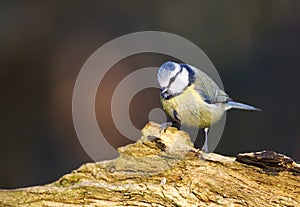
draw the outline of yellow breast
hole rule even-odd
[[[163,108],[170,117],[175,120],[179,119],[181,124],[190,127],[198,127],[203,128],[208,127],[213,124],[220,120],[224,112],[224,109],[221,104],[209,104],[205,102],[198,92],[194,89],[194,85],[192,84],[184,90],[181,94],[174,97],[170,99],[166,100],[161,99],[162,104]]]

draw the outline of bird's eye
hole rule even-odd
[[[177,76],[177,73],[176,76],[172,77],[169,82],[169,85],[174,82]]]

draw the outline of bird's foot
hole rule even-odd
[[[209,152],[208,149],[207,141],[206,140],[202,148],[201,149],[203,152],[208,153]]]
[[[160,132],[159,130],[160,134],[163,130],[165,132],[167,128],[173,126],[173,123],[171,122],[164,122],[166,123],[162,123],[160,126]]]

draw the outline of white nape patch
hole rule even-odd
[[[172,82],[169,88],[169,91],[173,94],[178,94],[182,92],[189,84],[189,73],[186,68],[183,68],[181,72],[177,75],[176,79]]]
[[[161,88],[167,88],[165,87],[169,86],[171,78],[175,77],[177,73],[181,70],[181,68],[179,64],[174,62],[168,62],[164,64],[159,68],[157,79],[158,77],[158,81]],[[168,64],[172,64],[175,68],[172,70],[168,68]]]

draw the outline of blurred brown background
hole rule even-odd
[[[255,105],[263,109],[263,113],[252,113],[233,111],[227,114],[227,121],[224,134],[215,152],[227,155],[235,155],[240,152],[270,149],[286,154],[296,160],[300,160],[300,130],[299,126],[300,104],[300,60],[299,56],[300,44],[300,2],[272,0],[266,1],[191,1],[187,2],[175,1],[45,1],[25,1],[19,2],[6,0],[0,3],[0,43],[1,53],[0,57],[1,131],[0,154],[0,188],[10,188],[49,183],[86,162],[92,161],[81,147],[74,130],[71,111],[73,87],[80,68],[91,54],[102,45],[115,38],[128,33],[146,30],[164,31],[177,34],[197,44],[209,57],[215,65],[221,76],[225,89],[234,99]],[[98,120],[102,127],[111,138],[111,144],[117,147],[131,142],[121,137],[112,124],[109,112],[110,100],[113,90],[127,73],[143,67],[158,66],[170,57],[153,54],[142,54],[127,58],[114,66],[100,85],[97,95],[96,112],[107,117],[106,121]],[[143,93],[137,94],[130,113],[136,126],[140,128],[147,122],[148,113],[152,106],[159,106],[157,91],[150,88],[146,97]],[[153,100],[147,100],[149,93]],[[141,100],[147,101],[147,106]]]

